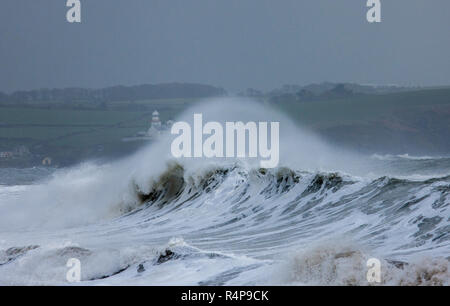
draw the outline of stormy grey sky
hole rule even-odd
[[[203,83],[220,86],[233,91],[251,87],[266,90],[285,84],[303,84],[326,81],[351,81],[363,83],[417,85],[450,85],[450,0],[382,0],[382,23],[370,25],[366,20],[366,0],[120,0],[82,0],[82,24],[69,24],[65,18],[67,9],[65,0],[2,0],[0,6],[0,90],[10,92],[14,90],[78,86],[95,88],[120,84],[127,85],[178,81]]]

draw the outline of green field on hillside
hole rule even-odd
[[[447,111],[450,104],[450,89],[432,89],[428,90],[424,90],[390,94],[370,95],[359,95],[343,99],[305,102],[293,102],[276,104],[275,106],[287,114],[296,121],[302,124],[318,128],[325,128],[339,125],[369,122],[376,120],[391,118],[394,115],[398,115],[402,113],[415,113],[419,114],[424,111],[439,111],[440,107]]]
[[[55,159],[74,161],[92,156],[104,155],[108,156],[126,153],[137,148],[141,143],[124,143],[121,139],[134,135],[138,132],[149,129],[152,112],[156,109],[160,111],[161,120],[166,121],[175,117],[184,107],[186,100],[154,101],[139,101],[147,107],[142,110],[125,109],[118,110],[128,102],[117,102],[112,105],[108,105],[108,109],[102,110],[88,110],[29,107],[0,107],[0,151],[10,151],[21,145],[25,146],[38,156],[51,156]]]
[[[134,111],[136,110],[126,111],[113,110],[120,105],[126,105],[128,102],[115,102],[108,106],[109,110],[92,110],[48,109],[25,107],[16,108],[6,107],[0,107],[0,138],[4,144],[10,139],[25,139],[29,142],[36,142],[49,141],[56,145],[65,145],[71,142],[77,145],[91,144],[96,142],[100,143],[119,140],[123,137],[132,135],[137,132],[148,128],[150,123],[152,110],[159,109],[161,120],[166,121],[175,117],[190,100],[176,99],[178,100],[152,100],[135,102],[145,104],[149,110]]]
[[[370,95],[357,95],[342,99],[315,101],[287,101],[273,105],[275,106],[301,125],[310,128],[324,138],[328,142],[353,149],[362,153],[371,154],[377,153],[384,154],[450,155],[450,89],[431,89],[425,90],[388,94]]]

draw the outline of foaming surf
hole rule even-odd
[[[299,127],[283,115],[254,102],[231,99],[222,99],[200,104],[182,114],[178,120],[190,121],[194,112],[202,112],[206,120],[225,121],[280,121],[280,166],[272,169],[261,168],[256,159],[172,159],[170,152],[171,135],[167,135],[134,155],[114,163],[100,164],[87,162],[73,168],[56,170],[39,182],[24,186],[0,186],[0,284],[61,284],[65,282],[68,258],[79,258],[82,264],[82,284],[226,285],[288,284],[367,285],[367,258],[378,257],[383,266],[382,285],[446,285],[449,279],[448,258],[450,247],[450,166],[445,159],[423,159],[399,158],[405,161],[400,165],[389,158],[365,157],[344,149],[330,146],[305,128]]]

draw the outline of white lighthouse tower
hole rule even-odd
[[[147,133],[148,135],[148,136],[152,137],[156,136],[161,133],[160,132],[162,127],[162,124],[159,117],[159,113],[156,109],[152,114],[151,124],[149,129]]]

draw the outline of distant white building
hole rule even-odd
[[[0,152],[0,160],[5,160],[15,158],[22,158],[29,157],[31,154],[27,147],[22,145],[12,150],[14,151],[6,151]]]
[[[159,117],[159,113],[156,109],[152,114],[152,118],[151,120],[150,127],[147,132],[147,136],[152,137],[158,136],[161,132],[162,128],[162,124]]]
[[[156,139],[164,130],[169,129],[173,125],[173,121],[170,120],[165,123],[167,124],[163,124],[159,117],[159,113],[156,109],[152,114],[152,116],[149,129],[146,131],[142,131],[138,132],[135,136],[131,137],[127,137],[122,140],[125,141],[130,141],[149,140]]]
[[[0,152],[0,159],[9,159],[13,157],[13,152],[6,151],[4,152]]]

